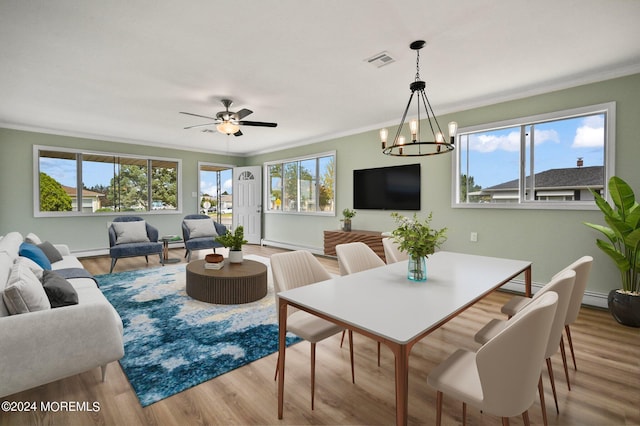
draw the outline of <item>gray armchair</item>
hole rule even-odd
[[[215,248],[223,247],[223,245],[215,241],[215,235],[202,231],[202,227],[197,227],[200,228],[199,233],[193,233],[194,226],[188,226],[197,223],[192,221],[207,220],[213,222],[213,228],[218,235],[222,235],[226,233],[227,229],[225,225],[215,222],[209,215],[197,214],[185,215],[182,225],[183,238],[186,251],[185,256],[190,262],[191,252],[195,250],[211,249],[215,252]]]
[[[116,217],[110,225],[108,229],[111,263],[110,273],[112,272],[116,263],[119,258],[144,256],[148,264],[148,255],[157,254],[162,265],[164,265],[163,255],[163,246],[162,242],[158,242],[158,229],[145,222],[143,218],[135,216],[123,216],[121,217]],[[138,224],[135,222],[143,222]]]

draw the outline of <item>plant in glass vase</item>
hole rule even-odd
[[[432,229],[430,225],[432,218],[432,213],[424,220],[419,220],[415,212],[412,218],[408,218],[396,212],[390,214],[399,226],[392,233],[394,240],[398,245],[399,250],[407,253],[409,256],[408,279],[415,281],[424,281],[427,279],[426,270],[426,259],[429,255],[434,253],[436,248],[446,241],[446,227],[439,230]]]

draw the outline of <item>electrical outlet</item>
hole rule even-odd
[[[471,232],[470,237],[470,241],[473,242],[477,242],[478,240],[478,233],[476,232]]]

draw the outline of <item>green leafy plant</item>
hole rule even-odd
[[[349,220],[355,216],[356,214],[357,213],[353,210],[346,208],[342,211],[342,214],[345,220]]]
[[[605,221],[609,226],[605,226],[586,222],[584,224],[600,232],[606,236],[608,241],[597,239],[596,243],[599,248],[612,258],[621,273],[622,289],[625,293],[640,294],[640,207],[636,200],[632,188],[621,178],[614,176],[608,182],[609,193],[615,208],[610,205],[598,192],[590,190],[594,197],[597,205],[604,215]]]
[[[399,250],[408,253],[410,257],[416,258],[425,257],[434,253],[436,248],[446,241],[446,227],[436,231],[429,226],[432,219],[432,213],[425,219],[420,221],[415,212],[412,219],[405,217],[394,211],[391,215],[399,226],[392,232],[395,241],[398,245]]]
[[[238,226],[233,233],[230,229],[223,235],[216,237],[216,241],[220,243],[225,247],[229,248],[233,251],[239,251],[242,249],[242,245],[247,243],[248,241],[244,239],[244,231],[243,226]]]

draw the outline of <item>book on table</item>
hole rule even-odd
[[[207,269],[219,270],[220,269],[224,266],[224,261],[220,261],[222,262],[211,263],[213,262],[205,262],[204,264],[204,268]]]

